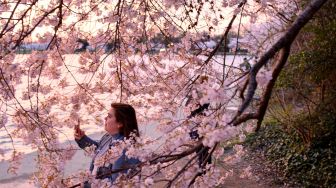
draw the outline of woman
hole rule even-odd
[[[92,160],[90,167],[90,172],[95,175],[97,179],[103,179],[108,178],[111,183],[118,177],[119,173],[126,173],[130,167],[134,166],[140,162],[138,159],[132,158],[128,158],[125,154],[125,148],[120,156],[112,165],[107,162],[102,166],[95,165],[96,160],[100,157],[104,155],[112,146],[115,146],[116,142],[121,141],[125,138],[127,139],[131,137],[131,133],[139,137],[139,134],[135,111],[131,105],[119,103],[112,103],[108,114],[105,118],[105,129],[107,133],[101,138],[99,142],[94,141],[85,135],[84,131],[80,129],[79,124],[75,127],[75,134],[74,132],[75,139],[80,148],[84,149],[85,148],[94,145],[96,146],[95,153]],[[85,187],[90,187],[86,182]],[[118,171],[118,173],[110,173],[114,171]]]

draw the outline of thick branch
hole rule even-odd
[[[322,6],[322,5],[329,0],[313,0],[297,18],[290,28],[285,33],[267,52],[262,55],[258,62],[251,68],[249,81],[248,90],[246,98],[243,102],[234,118],[231,123],[235,121],[235,119],[239,117],[249,105],[254,95],[257,85],[256,76],[260,69],[264,65],[281,49],[286,47],[290,47],[298,33],[313,16]]]
[[[268,104],[271,97],[272,91],[278,77],[288,58],[290,52],[290,48],[291,47],[287,46],[280,51],[280,56],[278,61],[273,71],[272,72],[272,78],[268,83],[262,97],[262,102],[261,100],[260,106],[258,110],[258,121],[256,131],[257,131],[260,129],[261,123],[262,122],[265,115]]]

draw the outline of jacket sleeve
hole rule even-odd
[[[95,141],[88,137],[89,136],[84,135],[81,139],[77,140],[76,138],[75,140],[79,147],[83,149],[92,145],[96,145],[94,146],[98,147],[98,142]]]

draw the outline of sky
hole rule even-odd
[[[208,28],[207,23],[203,20],[208,20],[208,23],[215,23],[213,26],[214,28],[210,34],[215,35],[223,34],[232,16],[234,9],[233,7],[227,7],[223,8],[219,2],[215,6],[218,11],[216,14],[211,9],[209,4],[204,4],[197,27],[198,32],[208,32]],[[106,16],[110,11],[104,11],[100,17],[93,16],[91,15],[89,20],[82,23],[77,26],[83,33],[90,33],[90,35],[94,35],[100,30],[107,28],[108,24],[104,24],[98,21],[102,16]],[[54,26],[43,26],[45,27],[40,27],[35,30],[32,35],[32,40],[36,40],[37,35],[42,35],[48,32],[53,32]],[[233,25],[235,31],[237,30],[239,23],[240,18],[242,23],[245,27],[241,27],[241,31],[249,25],[249,18],[245,16],[241,17],[239,15]],[[51,5],[50,5],[51,0],[45,0],[41,1],[38,1],[36,10],[39,9],[44,9]],[[65,25],[73,23],[78,20],[78,16],[74,13],[69,16],[63,22]],[[173,8],[167,11],[178,16],[182,13],[182,9],[177,10]],[[36,16],[36,12],[31,10],[26,18],[27,21],[35,16]],[[28,5],[22,4],[17,7],[17,11],[22,11],[26,9]],[[2,17],[10,17],[10,12],[2,12]],[[81,9],[88,9],[89,6],[85,4],[81,4]],[[220,13],[225,19],[213,19],[214,15],[218,18]],[[108,5],[108,10],[114,9],[113,5]],[[186,28],[189,23],[184,22],[188,24],[181,24],[182,27]],[[77,11],[80,12],[83,10],[77,10],[73,7],[73,12]],[[195,32],[196,30],[190,30],[191,32]],[[16,6],[13,2],[12,7]],[[178,23],[177,19],[174,20]],[[58,1],[51,1],[56,2]],[[113,29],[113,23],[112,26]],[[111,25],[108,26],[111,27]]]

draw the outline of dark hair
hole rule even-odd
[[[122,124],[123,125],[120,131],[120,132],[124,137],[129,138],[131,133],[133,133],[137,136],[139,136],[139,132],[138,127],[135,110],[134,109],[131,105],[120,103],[112,103],[111,106],[114,109],[115,113],[116,121]]]

